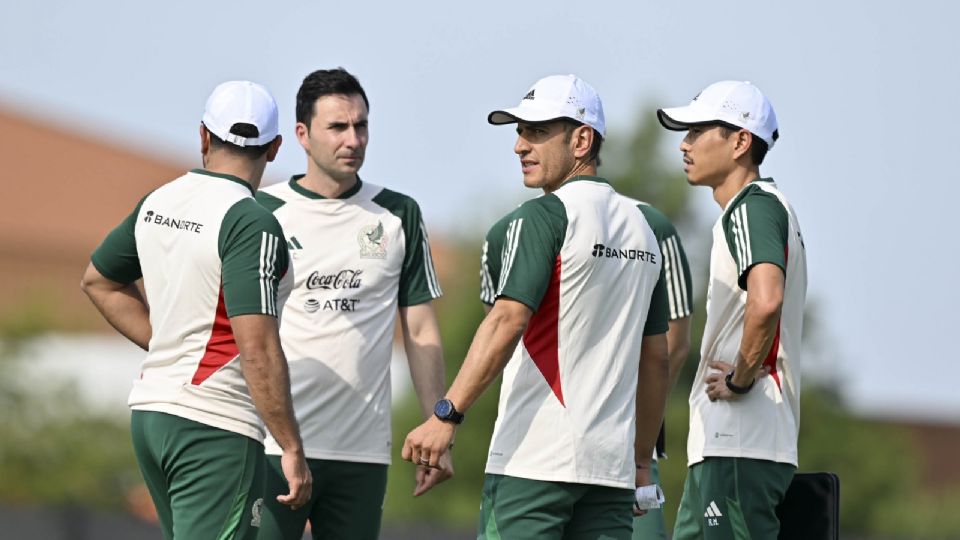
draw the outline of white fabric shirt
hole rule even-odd
[[[291,181],[266,187],[257,194],[257,200],[272,210],[282,225],[291,254],[291,270],[281,284],[281,296],[287,297],[281,317],[280,337],[289,365],[294,406],[307,458],[388,464],[391,460],[391,405],[390,364],[398,306],[416,305],[441,296],[418,206],[411,198],[363,181],[337,199],[326,199],[299,186],[296,176]],[[267,454],[280,455],[281,449],[270,436],[265,443]]]
[[[666,287],[661,275],[663,264],[656,236],[636,203],[616,193],[602,178],[576,177],[552,193],[527,202],[495,225],[489,233],[484,260],[484,298],[504,296],[525,303],[536,311],[504,372],[497,418],[485,472],[539,480],[634,488],[635,401],[641,344],[644,333],[664,333],[667,327]]]
[[[112,232],[91,258],[103,275],[117,282],[130,283],[142,274],[152,330],[148,353],[142,364],[141,375],[134,383],[128,402],[132,409],[168,413],[262,441],[265,432],[244,379],[229,317],[246,314],[278,315],[277,284],[287,265],[287,255],[278,221],[254,201],[250,186],[237,178],[196,169],[148,194],[124,223]]]
[[[748,184],[730,202],[713,229],[714,241],[711,256],[706,322],[701,351],[701,360],[690,395],[690,428],[687,452],[690,466],[710,456],[754,458],[797,465],[797,442],[800,414],[801,335],[807,283],[805,250],[797,218],[791,206],[772,181],[758,180]],[[735,363],[743,333],[743,324],[747,292],[741,288],[747,271],[754,265],[762,262],[772,262],[784,269],[786,278],[782,310],[775,342],[765,362],[772,370],[771,375],[758,380],[752,390],[735,401],[710,401],[705,392],[709,360]],[[785,227],[785,246],[780,231],[773,231],[772,222]]]

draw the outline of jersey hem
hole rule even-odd
[[[168,403],[157,403],[155,404],[130,406],[131,410],[157,412],[169,414],[190,420],[216,428],[246,436],[263,445],[265,434],[262,428],[257,428],[241,422],[230,421],[221,416],[210,414],[194,409]]]
[[[390,455],[359,454],[343,453],[306,447],[304,451],[306,459],[314,459],[349,462],[379,464],[390,465],[392,461]],[[282,454],[282,450],[272,439],[265,443],[265,454],[270,455],[278,456]]]
[[[796,453],[789,453],[785,454],[760,451],[742,450],[732,450],[728,451],[716,450],[709,450],[704,452],[699,456],[691,456],[688,460],[688,468],[703,461],[707,457],[734,458],[740,458],[764,460],[773,462],[789,464],[795,467],[798,467],[798,457]]]
[[[512,468],[508,472],[505,467],[491,466],[488,465],[485,470],[485,474],[494,474],[547,482],[558,482],[593,485],[617,488],[630,489],[635,489],[635,480],[632,478],[626,481],[602,477],[579,476],[566,474],[560,474],[542,471],[517,469]]]
[[[428,293],[424,296],[420,296],[410,299],[406,299],[406,302],[400,302],[398,298],[398,307],[410,307],[427,303],[439,298],[443,295],[439,295],[435,297]]]
[[[91,257],[90,262],[99,273],[106,278],[117,283],[128,285],[136,281],[142,276],[137,277],[129,281],[110,271],[105,270],[103,263],[97,261],[97,253],[95,252]]]
[[[529,308],[534,312],[538,311],[539,306],[539,302],[536,303],[530,298],[520,294],[513,294],[508,291],[504,291],[496,295],[496,298],[505,297],[507,298],[523,304]]]

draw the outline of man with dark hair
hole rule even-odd
[[[256,199],[273,212],[283,226],[292,256],[290,280],[285,279],[280,291],[291,291],[283,312],[280,333],[290,366],[294,407],[303,432],[306,454],[316,485],[308,505],[296,511],[272,502],[272,495],[283,489],[278,446],[268,439],[266,446],[268,457],[267,507],[260,539],[300,539],[309,520],[314,538],[373,539],[378,537],[391,452],[391,364],[395,323],[398,317],[413,384],[425,417],[444,390],[444,370],[439,330],[432,302],[441,295],[419,206],[412,198],[359,179],[368,138],[368,101],[357,79],[343,69],[319,70],[306,76],[298,92],[296,135],[307,156],[307,172],[258,192]],[[416,467],[415,497],[454,474],[449,455],[429,469],[424,463]]]
[[[807,283],[805,249],[795,212],[771,178],[760,178],[759,165],[779,136],[776,114],[767,98],[750,82],[724,81],[707,86],[688,106],[657,110],[658,118],[665,128],[687,132],[680,146],[689,184],[710,187],[722,213],[713,230],[707,312],[699,366],[690,395],[690,427],[687,450],[689,469],[674,532],[674,539],[777,539],[780,527],[776,512],[797,467],[797,440],[799,424],[801,335]]]
[[[312,486],[291,401],[287,365],[279,342],[277,285],[289,262],[278,221],[253,200],[267,162],[274,160],[281,143],[275,101],[262,86],[243,80],[220,84],[208,100],[200,128],[200,144],[204,168],[194,170],[146,195],[131,213],[97,248],[83,277],[82,288],[111,325],[148,353],[129,398],[134,449],[166,539],[256,538],[261,519],[264,472],[262,420],[282,449],[285,486],[277,501],[296,509],[305,504]],[[134,282],[142,278],[145,299]]]
[[[664,408],[667,386],[667,306],[662,255],[655,235],[637,202],[618,194],[604,179],[596,176],[596,140],[605,136],[601,100],[593,88],[574,75],[541,78],[522,98],[518,107],[491,112],[490,124],[518,124],[515,147],[526,186],[543,190],[543,196],[527,201],[495,224],[488,234],[482,261],[482,299],[492,307],[478,329],[457,377],[430,419],[407,436],[402,453],[404,460],[439,463],[466,411],[502,371],[503,377],[498,415],[489,451],[481,505],[478,539],[631,538],[632,518],[645,510],[632,509],[636,488],[650,487],[650,464]]]

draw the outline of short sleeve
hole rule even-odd
[[[508,215],[494,224],[488,232],[484,241],[481,257],[481,285],[480,300],[487,305],[494,305],[496,298],[497,286],[499,282],[502,250],[507,227],[512,216]]]
[[[289,255],[281,226],[272,214],[251,198],[241,200],[227,211],[220,231],[219,246],[222,265],[223,294],[228,317],[247,314],[278,315],[277,289],[280,278],[286,273],[289,265]]]
[[[110,280],[118,283],[127,284],[134,282],[142,276],[135,236],[136,221],[145,196],[136,206],[132,213],[125,218],[117,227],[110,232],[92,254],[91,262],[100,274]]]
[[[549,194],[526,202],[509,216],[502,234],[497,241],[501,246],[499,254],[499,275],[496,284],[495,298],[504,296],[525,304],[536,312],[549,285],[563,241],[567,224],[564,205],[555,195]],[[488,247],[488,258],[492,254]]]
[[[757,188],[753,188],[733,204],[724,215],[722,222],[727,246],[737,264],[738,284],[745,291],[747,275],[752,267],[761,263],[770,263],[778,266],[786,273],[787,240],[788,236],[788,217],[786,209],[776,196]]]
[[[669,327],[668,322],[669,318],[668,299],[666,274],[664,266],[661,271],[658,281],[654,288],[651,298],[646,321],[643,333],[644,336],[666,333]]]
[[[398,306],[403,307],[420,304],[440,297],[442,293],[433,261],[426,230],[423,222],[421,210],[415,200],[410,197],[384,188],[373,200],[400,219],[405,240],[405,252],[400,275],[398,293]]]
[[[656,208],[646,204],[640,204],[639,207],[653,230],[662,253],[664,266],[669,317],[671,321],[691,316],[693,311],[693,288],[690,267],[681,239],[674,226],[666,216]]]

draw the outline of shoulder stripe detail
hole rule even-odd
[[[691,312],[691,308],[688,302],[687,286],[679,256],[679,249],[677,243],[676,236],[669,236],[661,245],[664,257],[668,296],[668,301],[670,308],[670,320],[674,320],[689,316]]]
[[[276,272],[275,265],[279,240],[277,236],[264,231],[261,235],[260,277],[261,305],[261,312],[268,315],[277,316],[276,303],[276,291],[273,277]]]
[[[504,286],[508,280],[516,254],[523,218],[517,218],[509,223],[506,233],[506,242],[503,250],[502,263],[502,269],[497,290],[497,297],[501,294]]]
[[[481,259],[481,301],[487,304],[493,304],[495,301],[495,293],[494,286],[488,265],[488,242],[484,240]]]
[[[752,265],[752,253],[750,245],[748,217],[745,205],[741,205],[735,209],[732,216],[733,230],[736,245],[736,249],[739,256],[738,267],[738,274],[741,274]]]
[[[432,255],[425,226],[421,220],[419,225],[421,230],[423,249],[424,265],[428,287],[433,298],[439,298],[442,294],[439,282],[433,262]]]

